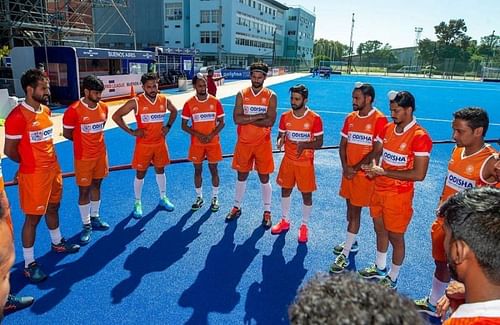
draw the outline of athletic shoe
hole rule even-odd
[[[7,315],[12,313],[23,309],[28,307],[32,305],[34,301],[34,298],[30,296],[17,296],[10,294],[9,293],[6,303],[4,307],[4,315]]]
[[[91,225],[93,230],[104,231],[109,229],[110,227],[108,223],[104,221],[98,216],[93,216],[95,217],[91,217]]]
[[[271,212],[269,211],[264,211],[263,216],[262,222],[262,226],[267,229],[271,228],[272,224]]]
[[[210,208],[212,212],[216,212],[219,211],[219,204],[218,199],[217,197],[213,197],[211,203]]]
[[[142,205],[141,201],[136,201],[134,204],[133,216],[135,219],[139,219],[143,217]]]
[[[84,225],[80,235],[80,243],[81,245],[85,245],[89,243],[91,238],[92,230],[93,229],[91,224],[87,224],[85,225]]]
[[[340,273],[344,271],[348,267],[350,263],[348,259],[344,254],[341,254],[337,256],[334,262],[331,266],[329,272],[332,273]]]
[[[381,279],[378,283],[383,286],[392,289],[397,289],[397,280],[395,281],[392,280],[389,275],[386,275],[385,277]]]
[[[241,208],[233,207],[230,211],[226,216],[225,221],[228,222],[232,221],[236,219],[241,216],[242,210]]]
[[[33,283],[38,283],[44,281],[47,277],[47,275],[43,272],[38,264],[34,261],[29,264],[28,267],[24,268],[24,275]]]
[[[429,297],[425,297],[414,301],[418,311],[426,314],[433,317],[439,317],[436,312],[436,306],[432,305],[429,300]]]
[[[168,196],[163,196],[160,200],[159,204],[168,211],[170,212],[174,211],[174,206],[167,197]]]
[[[65,239],[63,238],[62,238],[60,243],[58,244],[52,244],[52,250],[58,253],[67,253],[71,254],[79,252],[80,246],[78,246],[80,245],[67,243]]]
[[[302,224],[299,229],[298,240],[299,243],[306,243],[308,240],[308,230],[307,225],[303,224]]]
[[[279,234],[285,231],[288,231],[290,227],[290,223],[284,218],[282,218],[279,223],[275,224],[277,225],[272,226],[271,231],[272,234]]]
[[[335,255],[339,255],[342,254],[345,244],[345,242],[341,242],[343,243],[337,245],[333,248],[333,252]],[[356,241],[355,241],[351,248],[350,253],[357,253],[359,250],[358,242]]]
[[[387,275],[387,267],[382,270],[378,269],[376,265],[374,264],[373,264],[368,267],[357,272],[364,278],[370,279],[374,278],[381,279],[385,278]]]
[[[197,197],[195,201],[192,205],[191,210],[196,211],[200,209],[203,205],[204,201],[202,197],[198,196]]]

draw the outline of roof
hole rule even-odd
[[[266,2],[270,4],[279,8],[280,9],[287,10],[289,7],[277,1],[273,0],[263,0]]]

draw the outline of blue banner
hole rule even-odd
[[[154,53],[149,51],[120,50],[110,49],[84,48],[75,48],[78,57],[81,58],[107,59],[137,59],[154,60]]]
[[[222,69],[222,71],[221,72],[225,79],[249,79],[250,77],[250,70],[244,69]]]

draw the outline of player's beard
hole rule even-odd
[[[158,93],[159,92],[153,91],[151,92],[145,92],[146,95],[149,99],[154,100],[156,97]]]
[[[258,89],[263,87],[263,82],[256,82],[252,81],[252,86],[254,89]]]
[[[291,106],[293,111],[294,110],[295,111],[303,108],[304,106],[304,102],[303,102],[299,105],[292,104]]]
[[[47,105],[49,101],[49,96],[50,95],[46,94],[40,96],[33,94],[32,99],[41,104]]]
[[[207,96],[207,91],[206,89],[202,92],[198,92],[197,90],[197,96],[199,97],[203,97]]]

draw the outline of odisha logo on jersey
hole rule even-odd
[[[474,183],[466,179],[461,178],[456,175],[450,174],[449,174],[447,178],[447,181],[449,185],[454,185],[460,188],[465,189],[472,188],[476,185]]]
[[[36,131],[32,131],[28,134],[30,134],[30,142],[38,142],[45,141],[52,138],[53,130],[53,128],[52,127]]]
[[[391,152],[384,150],[383,155],[383,157],[384,161],[391,165],[398,166],[406,166],[407,160],[407,156]]]
[[[291,131],[287,131],[288,139],[289,139],[293,141],[299,141],[297,142],[305,141],[309,141],[311,137],[311,136],[310,132]]]
[[[245,105],[244,108],[244,113],[250,115],[258,114],[262,114],[267,112],[267,107],[265,106],[259,106]]]
[[[212,121],[215,120],[215,112],[205,112],[207,113],[202,113],[194,114],[193,116],[193,120],[196,122]]]
[[[141,114],[141,121],[144,123],[151,123],[162,122],[164,118],[165,114],[163,113],[151,113],[149,114]]]
[[[82,124],[81,127],[81,132],[84,133],[96,133],[101,132],[104,128],[104,122],[95,122],[97,123]]]
[[[363,133],[353,132],[349,132],[348,135],[348,142],[351,143],[363,145],[371,145],[372,143],[372,135]]]

